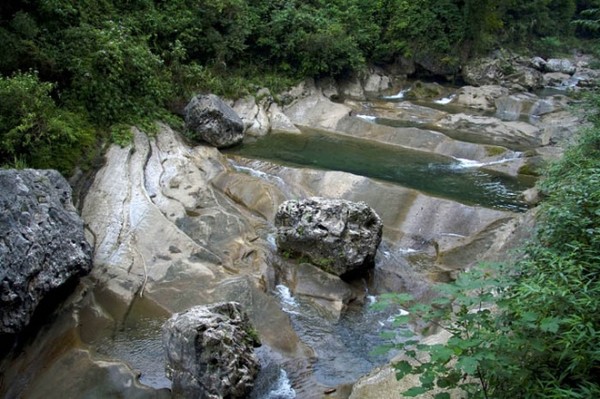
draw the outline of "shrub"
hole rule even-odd
[[[64,45],[62,49],[62,62],[73,77],[67,95],[67,101],[84,106],[94,122],[101,126],[109,126],[117,122],[133,123],[139,118],[156,112],[164,106],[170,94],[170,76],[164,67],[161,58],[151,52],[145,38],[133,36],[129,29],[114,22],[107,21],[101,29],[88,25],[83,25],[71,28],[64,32]]]
[[[94,136],[93,130],[81,114],[71,112],[57,107],[50,95],[54,84],[40,81],[36,73],[29,72],[16,74],[10,78],[0,77],[0,164],[17,164],[40,168],[54,168],[68,174],[81,159],[92,144]]]

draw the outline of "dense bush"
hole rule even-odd
[[[93,131],[81,114],[58,108],[50,96],[53,87],[51,83],[41,82],[34,72],[16,74],[9,78],[0,77],[0,163],[12,165],[28,165],[32,167],[57,169],[64,173],[69,173],[81,161],[94,140]]]

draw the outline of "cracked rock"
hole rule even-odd
[[[83,223],[72,204],[71,189],[67,182],[56,170],[0,170],[0,333],[17,334],[26,327],[39,304],[62,287],[89,273],[92,267],[91,255],[92,250],[84,235]]]

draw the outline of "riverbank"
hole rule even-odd
[[[541,163],[559,156],[581,121],[567,112],[569,98],[561,95],[546,97],[495,86],[444,87],[430,82],[409,82],[376,72],[365,80],[338,84],[328,80],[306,82],[283,95],[281,105],[266,92],[234,104],[237,113],[245,117],[247,146],[293,133],[299,140],[285,151],[299,157],[313,145],[324,154],[305,153],[305,161],[281,165],[277,148],[268,147],[269,156],[257,161],[244,154],[223,153],[205,145],[190,147],[180,134],[163,125],[155,137],[133,128],[133,143],[123,148],[113,145],[81,204],[89,241],[95,246],[94,269],[56,315],[56,321],[45,326],[23,352],[3,360],[5,375],[2,391],[6,396],[57,397],[115,393],[135,397],[168,397],[169,383],[163,374],[159,329],[170,314],[192,306],[232,299],[243,303],[264,344],[261,361],[285,372],[285,377],[299,398],[319,398],[336,388],[328,397],[347,397],[357,379],[388,359],[371,355],[380,332],[391,326],[390,313],[373,312],[367,305],[385,292],[409,292],[423,299],[430,297],[432,283],[454,279],[459,271],[479,261],[501,259],[527,235],[532,223],[527,204],[520,209],[502,208],[478,202],[471,191],[487,188],[516,198],[521,192],[504,184],[502,180],[535,172]],[[278,254],[273,244],[273,216],[283,200],[312,196],[334,197],[367,202],[384,220],[384,242],[377,254],[375,271],[368,279],[350,282],[320,275],[316,269]],[[452,179],[466,180],[460,169],[492,177],[481,186],[466,187],[463,200],[365,173],[361,169],[345,170],[334,164],[322,164],[316,158],[332,160],[338,151],[351,164],[382,165],[392,158],[400,163],[390,168],[418,164],[430,173],[412,178],[452,187],[452,180],[435,181],[444,170],[455,169]],[[312,134],[307,128],[320,129],[337,138],[330,148],[304,140]],[[359,159],[371,142],[377,148],[365,162]],[[342,152],[354,146],[358,151],[345,157]]]

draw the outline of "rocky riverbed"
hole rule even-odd
[[[94,249],[93,270],[43,328],[2,361],[3,376],[0,391],[5,397],[110,397],[149,398],[170,397],[170,382],[164,374],[164,355],[161,345],[161,325],[173,314],[201,305],[234,300],[243,306],[263,345],[257,352],[263,368],[253,398],[390,397],[398,388],[384,365],[389,358],[370,355],[381,331],[390,327],[390,313],[376,313],[367,306],[384,292],[407,291],[425,300],[434,282],[450,280],[461,270],[479,261],[505,259],[531,228],[532,212],[524,212],[536,198],[512,192],[522,206],[500,207],[466,199],[449,198],[440,193],[424,191],[383,177],[375,177],[333,166],[325,170],[312,160],[284,161],[274,152],[268,156],[244,155],[243,146],[284,134],[304,136],[315,130],[335,138],[341,152],[349,140],[363,149],[372,144],[444,159],[424,164],[435,172],[414,179],[434,179],[439,164],[492,176],[492,187],[499,192],[507,189],[503,179],[523,179],[524,189],[531,186],[541,165],[558,156],[582,121],[567,108],[571,100],[563,94],[536,96],[529,80],[495,81],[493,64],[481,68],[485,83],[469,77],[470,86],[456,87],[427,82],[413,82],[376,70],[363,78],[341,83],[308,80],[281,97],[278,103],[266,90],[232,104],[245,126],[246,136],[240,150],[221,151],[206,145],[190,145],[179,133],[163,125],[155,137],[133,128],[134,142],[126,147],[111,146],[80,207],[87,237]],[[274,219],[281,202],[311,197],[336,198],[368,204],[383,221],[383,239],[376,254],[372,273],[349,282],[327,273],[302,260],[289,258],[276,249]],[[547,63],[520,74],[523,79],[540,73],[534,82],[552,81]],[[575,77],[593,72],[573,62],[574,70],[552,78],[565,85]],[[455,184],[450,180],[433,184]]]

